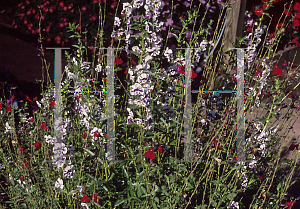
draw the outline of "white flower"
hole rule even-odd
[[[123,11],[122,9],[121,14],[125,14],[123,13],[127,12],[127,16],[128,18],[131,14],[132,10],[132,5],[131,7],[130,3],[123,3]]]
[[[82,189],[83,191],[83,186],[81,186],[77,185],[77,186],[79,189],[80,195],[83,196]]]
[[[143,5],[144,1],[145,0],[134,0],[133,7],[134,9],[138,9],[139,8]]]
[[[66,166],[64,170],[64,174],[63,172],[64,176],[65,176],[70,179],[71,177],[72,179],[72,173],[74,173],[75,172],[74,167],[74,165],[70,165],[72,166]]]
[[[121,24],[120,18],[116,17],[115,18],[114,25],[118,26],[122,25]]]
[[[167,47],[164,53],[164,54],[167,58],[169,63],[171,60],[172,58],[173,60],[173,51]]]
[[[6,122],[6,128],[5,126],[6,130],[5,133],[8,132],[9,132],[13,133],[14,129],[13,127],[10,127],[8,122]]]
[[[152,57],[149,55],[148,55],[144,58],[145,62],[146,64],[147,62],[152,60]]]
[[[127,34],[126,37],[125,42],[128,44],[132,43],[130,41],[130,34]]]
[[[141,53],[141,51],[138,46],[133,46],[132,48],[132,52],[133,51],[139,54]]]
[[[102,65],[100,64],[99,63],[96,67],[95,71],[100,72],[101,72],[102,68]]]
[[[44,136],[46,140],[44,140],[48,143],[52,144],[53,145],[55,143],[56,139],[56,137],[52,137],[51,135],[46,135]]]
[[[230,205],[231,206],[227,206],[227,209],[239,209],[239,203],[234,201],[232,201]]]
[[[41,108],[41,104],[37,101],[36,102],[39,108]]]
[[[206,125],[208,123],[204,120],[206,119],[201,119],[201,121],[199,121],[203,124],[201,125]]]
[[[76,57],[73,57],[73,61],[75,65],[78,65],[78,63],[75,58]]]
[[[55,188],[58,188],[63,189],[64,188],[63,181],[62,179],[58,178],[55,184]]]
[[[152,31],[150,29],[150,25],[149,24],[151,23],[147,22],[144,24],[146,24],[145,27],[145,31],[146,29],[147,33],[150,33],[151,35]]]
[[[81,207],[84,209],[89,209],[88,205],[85,203],[81,203]]]
[[[199,48],[203,51],[206,51],[206,47],[208,43],[207,41],[203,40],[200,44]]]

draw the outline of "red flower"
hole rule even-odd
[[[195,73],[192,69],[192,78],[196,78],[197,77],[197,73]]]
[[[31,122],[31,124],[34,120],[34,118],[33,118],[28,122]]]
[[[285,62],[281,65],[286,66],[287,65],[286,60],[283,61]]]
[[[183,74],[184,74],[184,69],[183,71],[184,67],[181,65],[182,63],[181,61],[179,66],[178,64],[177,71],[178,73]]]
[[[267,4],[263,4],[263,7],[264,9],[268,7],[268,5]]]
[[[223,150],[224,149],[220,146],[217,146],[218,143],[217,140],[214,140],[213,142],[212,140],[210,144],[214,143],[215,147],[215,149],[219,150]]]
[[[47,130],[47,128],[44,122],[43,123],[40,127],[44,130]]]
[[[22,168],[24,169],[28,169],[29,167],[28,168],[28,163],[26,159],[24,160],[24,164],[22,164]]]
[[[295,18],[293,18],[293,26],[295,27],[299,27],[299,20]]]
[[[290,201],[292,202],[288,202],[287,201],[286,206],[288,206],[288,209],[291,209],[295,202],[296,204],[296,201]]]
[[[82,202],[89,202],[89,199],[86,193],[84,193],[84,195],[81,199]]]
[[[116,7],[117,3],[118,2],[113,2],[110,7],[113,9]]]
[[[94,134],[94,138],[95,137],[99,138],[99,134],[97,130]]]
[[[294,144],[294,142],[292,142],[291,147],[290,145],[289,150],[291,150],[291,151],[295,150],[295,147],[298,151],[299,143],[298,144]]]
[[[26,94],[26,98],[28,101],[32,101],[31,100]]]
[[[284,27],[286,25],[282,23],[279,24],[278,25],[277,24],[276,29],[280,27]]]
[[[276,64],[273,68],[272,74],[273,72],[274,75],[278,74],[276,75],[281,75],[282,73],[282,69],[280,69]]]
[[[94,194],[94,201],[97,202],[98,202],[99,198],[97,198],[97,194]]]
[[[299,41],[297,39],[300,37],[297,37],[291,41],[293,42],[291,43],[296,43],[294,44],[299,45]]]
[[[50,105],[52,108],[55,104],[55,102],[52,97],[50,104]]]
[[[79,100],[82,95],[81,93],[76,99],[77,100]]]
[[[39,99],[36,97],[34,97],[33,100],[36,101]]]
[[[155,155],[153,151],[153,147],[151,147],[149,151],[145,152],[145,156],[150,159],[154,159],[155,157]]]
[[[37,142],[33,144],[36,146],[36,150],[39,150],[41,147],[40,142],[38,140]]]
[[[157,151],[160,153],[158,154],[162,154],[163,150],[162,146],[160,145],[157,149]]]
[[[126,72],[125,70],[124,74],[128,75],[128,70],[126,68]]]
[[[24,181],[24,179],[23,175],[21,175],[20,180],[23,181]]]
[[[263,176],[259,176],[259,180],[260,182],[262,178],[263,180]]]
[[[83,138],[84,140],[87,136],[87,134],[83,131],[82,130],[83,134]]]
[[[261,68],[256,72],[255,73],[256,77],[257,75],[261,75],[259,76],[262,77],[262,72],[261,71],[262,69]]]
[[[136,65],[136,62],[133,60],[130,62],[134,65]]]
[[[275,33],[273,33],[269,35],[269,39],[271,39],[275,37]]]
[[[204,96],[205,98],[208,97],[209,93],[209,90]]]
[[[292,9],[288,10],[290,9],[286,9],[285,11],[284,9],[284,13],[288,16],[290,16],[290,15],[292,11]]]
[[[11,106],[9,104],[6,108],[7,111],[11,111]]]
[[[116,57],[116,59],[115,63],[118,64],[122,64],[124,62],[118,57]]]
[[[262,8],[258,8],[260,9],[256,9],[254,13],[258,16],[261,16],[262,14]]]
[[[2,107],[3,106],[1,102],[0,103],[0,110]]]
[[[90,20],[95,21],[98,19],[94,16],[91,16]]]
[[[300,12],[300,5],[297,1],[294,6],[294,10]]]
[[[21,155],[22,155],[25,148],[25,147],[18,146],[20,147],[20,151]]]
[[[80,9],[83,11],[86,11],[87,10],[86,6],[84,6]]]

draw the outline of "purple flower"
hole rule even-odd
[[[162,14],[165,15],[166,13],[170,13],[170,10],[166,10],[168,11],[163,11]]]
[[[170,26],[168,25],[173,26],[174,21],[170,18],[168,20],[167,18],[166,26]]]
[[[161,30],[166,31],[166,27],[162,27]]]
[[[187,8],[188,7],[191,5],[187,2],[184,2],[184,4]]]
[[[185,37],[188,39],[192,38],[191,37],[192,32],[188,32]]]

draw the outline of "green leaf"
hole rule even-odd
[[[230,200],[234,199],[234,197],[238,194],[234,193],[229,193],[227,196],[228,199]]]
[[[92,156],[96,155],[89,150],[85,148],[83,148],[84,150],[88,152],[88,153]]]
[[[128,199],[121,199],[120,201],[120,199],[116,201],[114,207],[115,208],[120,205],[128,201],[126,200]]]
[[[131,53],[132,53],[138,57],[140,57],[140,55],[136,52],[131,50],[127,50]]]
[[[182,20],[184,19],[180,19],[182,23],[183,26],[187,24]]]
[[[160,118],[160,119],[165,125],[167,128],[167,124],[163,118]]]
[[[280,182],[277,186],[277,187],[278,192],[281,188],[282,187],[282,183]]]
[[[27,208],[27,205],[25,203],[21,203],[20,206],[22,208]]]
[[[177,35],[173,33],[171,33],[176,39],[178,42],[178,38],[179,39]]]
[[[139,199],[142,195],[143,194],[140,186],[138,182],[137,185],[137,195]]]
[[[175,140],[174,140],[168,144],[171,146],[176,146],[177,145],[177,141]]]
[[[113,172],[108,180],[109,181],[115,176],[115,172],[114,174]]]

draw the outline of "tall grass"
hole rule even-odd
[[[109,139],[107,135],[107,88],[105,78],[99,79],[101,75],[107,75],[105,56],[98,59],[95,52],[92,63],[85,62],[87,48],[81,40],[84,33],[77,32],[74,25],[68,25],[78,42],[75,54],[65,53],[69,61],[62,78],[62,110],[64,124],[59,127],[63,137],[63,143],[58,146],[54,137],[56,97],[53,83],[49,83],[41,101],[26,101],[25,108],[12,109],[4,96],[1,101],[3,105],[0,116],[3,122],[0,126],[2,173],[6,178],[6,188],[1,188],[11,199],[5,202],[12,208],[174,208],[239,208],[278,208],[282,208],[284,195],[291,184],[291,180],[297,166],[298,158],[290,162],[290,171],[285,170],[279,166],[285,159],[280,157],[280,150],[272,151],[272,146],[280,144],[282,138],[277,132],[282,127],[272,128],[271,119],[277,115],[276,110],[288,95],[284,93],[284,84],[278,75],[273,75],[275,62],[272,58],[277,41],[282,33],[278,29],[275,39],[262,55],[262,49],[256,48],[253,61],[248,57],[250,53],[248,48],[245,69],[245,117],[250,118],[252,108],[259,105],[260,96],[257,92],[263,88],[270,92],[272,99],[266,115],[262,115],[259,121],[248,119],[245,130],[247,144],[245,150],[247,157],[253,162],[229,162],[229,158],[236,158],[236,131],[237,99],[234,93],[228,98],[217,93],[199,93],[197,103],[192,106],[193,123],[192,134],[194,154],[192,163],[184,162],[184,118],[185,96],[185,76],[180,73],[186,64],[184,50],[177,50],[174,55],[163,53],[169,50],[163,42],[157,44],[159,38],[154,36],[148,45],[144,45],[150,35],[145,28],[147,17],[142,19],[133,19],[131,25],[141,30],[141,36],[136,36],[133,43],[119,41],[117,48],[123,48],[134,61],[128,64],[126,80],[127,87],[121,85],[125,93],[119,99],[124,99],[125,107],[115,107],[115,156],[117,161],[110,161],[107,146]],[[224,90],[237,90],[235,75],[226,74],[227,70],[221,60],[224,55],[222,47],[206,61],[202,74],[209,81],[200,87],[199,91],[210,90],[220,70],[224,83]],[[177,33],[178,47],[199,46],[200,41],[206,41],[204,35],[205,28],[200,27],[198,31],[193,29],[193,37],[188,43],[184,36],[188,30],[187,25],[197,17],[197,12],[191,13],[190,18],[182,22],[182,30]],[[39,106],[33,118],[28,118],[24,110],[33,103]],[[192,51],[192,61],[197,60],[199,53],[209,53],[214,47],[208,44],[206,49]],[[257,47],[260,24],[249,47]],[[18,128],[14,124],[14,115],[15,111],[23,121]],[[236,54],[233,49],[230,53],[232,66],[236,64]],[[102,41],[96,41],[94,48],[105,48]],[[120,57],[115,59],[114,70],[119,70]],[[161,68],[161,60],[168,60],[168,67]],[[126,10],[123,26],[130,15],[130,10]],[[212,43],[215,43],[220,34],[213,37]],[[50,67],[44,59],[47,74]],[[261,68],[262,76],[254,75]],[[257,126],[261,127],[250,130],[249,125]],[[155,50],[160,51],[162,56],[156,56]],[[126,33],[118,38],[126,40]],[[139,46],[140,51],[134,50],[133,46]],[[254,64],[256,59],[262,61],[258,64]],[[101,49],[100,53],[104,55],[106,50]],[[64,157],[58,161],[56,155]],[[100,24],[97,31],[103,31]],[[156,47],[154,51],[146,49]],[[115,58],[119,55],[115,49]],[[222,20],[220,15],[219,27]],[[233,46],[239,48],[241,44]],[[265,85],[274,82],[271,86]]]

